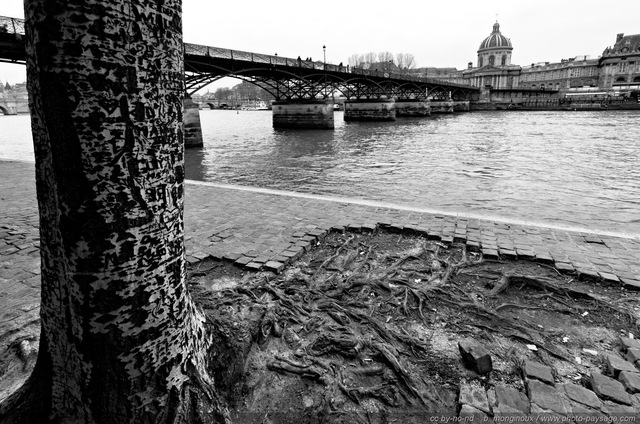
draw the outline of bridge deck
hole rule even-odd
[[[185,67],[187,74],[195,74],[192,78],[187,75],[187,90],[190,86],[199,89],[219,76],[236,76],[241,75],[265,80],[270,79],[278,80],[297,79],[307,84],[361,84],[379,87],[378,94],[385,90],[389,93],[399,87],[406,92],[408,86],[414,95],[421,92],[426,93],[438,90],[442,92],[459,92],[465,97],[480,90],[476,87],[412,75],[405,73],[392,73],[381,70],[363,69],[283,57],[185,43],[184,47]],[[0,16],[0,61],[26,62],[24,20]]]

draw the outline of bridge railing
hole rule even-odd
[[[8,17],[0,16],[0,34],[6,34],[25,35],[25,29],[24,20],[20,19],[12,18]]]
[[[258,63],[279,65],[309,69],[322,70],[337,72],[347,72],[359,75],[375,77],[382,77],[421,83],[431,83],[453,87],[462,87],[473,88],[467,85],[415,76],[403,73],[391,72],[338,65],[328,64],[318,61],[305,60],[289,58],[275,55],[268,55],[229,49],[185,43],[184,44],[184,53],[225,59],[249,61]],[[25,33],[25,24],[23,19],[0,16],[0,34],[13,34],[17,36],[23,36]]]
[[[184,43],[185,54],[190,54],[210,57],[215,58],[235,60],[243,60],[258,63],[298,67],[321,70],[325,69],[323,62],[316,62],[299,59],[295,59],[274,55],[268,55],[250,52],[198,45],[194,44]],[[339,71],[339,67],[335,65],[326,64],[326,70]]]
[[[256,63],[279,65],[309,69],[324,70],[338,72],[347,72],[359,75],[374,77],[382,77],[415,82],[420,83],[430,83],[454,87],[459,87],[472,88],[471,86],[463,84],[453,83],[446,81],[431,79],[403,73],[382,71],[375,69],[368,69],[329,64],[317,61],[312,61],[290,58],[274,55],[268,55],[242,51],[185,43],[184,46],[185,54],[197,55],[223,59],[250,61]]]

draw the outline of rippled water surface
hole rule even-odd
[[[640,112],[480,112],[437,115],[426,118],[404,118],[392,123],[345,123],[340,112],[336,113],[336,130],[274,130],[271,126],[271,113],[260,111],[225,111],[203,110],[201,116],[205,148],[187,150],[187,178],[194,179],[381,201],[402,205],[475,215],[490,216],[570,227],[581,227],[640,235]],[[0,157],[21,158],[32,155],[27,117],[0,116]]]

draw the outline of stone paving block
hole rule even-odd
[[[428,233],[428,237],[426,237],[430,240],[440,240],[441,238],[441,232],[437,230],[435,230],[430,227]]]
[[[248,270],[253,271],[260,271],[262,268],[262,264],[255,262],[250,262],[244,267]]]
[[[538,262],[546,264],[553,264],[553,259],[549,253],[547,252],[536,252],[536,256],[535,260]]]
[[[454,240],[453,241],[453,236],[445,236],[443,235],[441,239],[442,243],[448,244],[452,244]]]
[[[604,401],[603,404],[602,410],[607,416],[611,418],[615,417],[615,422],[634,422],[628,419],[629,417],[638,418],[638,411],[631,406],[626,405],[622,405],[618,403],[610,401]],[[608,419],[607,422],[614,422],[612,419]],[[627,419],[621,419],[622,417]]]
[[[372,233],[372,232],[376,231],[377,227],[377,224],[372,222],[365,222],[361,227],[361,231],[366,232]]]
[[[289,260],[290,262],[291,258],[286,256],[281,255],[278,255],[274,256],[270,259],[276,262],[280,262],[286,264]]]
[[[594,409],[599,409],[603,403],[597,396],[594,392],[576,384],[571,383],[557,384],[556,386],[558,389],[562,388],[569,399],[587,406]]]
[[[516,249],[517,258],[525,260],[530,260],[535,259],[536,255],[534,251],[529,249]]]
[[[484,248],[482,250],[483,257],[487,259],[498,259],[499,257],[498,252],[496,249],[492,249]]]
[[[470,368],[479,374],[485,374],[492,371],[492,360],[488,351],[481,345],[475,341],[470,339],[466,339],[458,342],[459,351],[466,366]]]
[[[295,254],[296,259],[303,255],[305,253],[305,249],[304,246],[299,246],[301,245],[294,244],[288,249],[281,253],[284,254],[287,252],[290,252]]]
[[[284,269],[285,265],[284,263],[271,260],[273,261],[267,261],[264,265],[265,268],[276,273],[279,273]]]
[[[624,278],[621,278],[622,284],[625,289],[632,291],[640,291],[640,280],[626,278],[622,277]]]
[[[234,262],[242,256],[241,254],[231,252],[224,255],[223,258],[226,260]]]
[[[253,258],[248,256],[243,256],[234,261],[235,266],[236,265],[242,267],[246,266],[249,263],[253,261]]]
[[[627,337],[620,337],[620,343],[624,352],[627,352],[628,349],[640,349],[640,340],[636,339],[632,339]]]
[[[516,250],[499,248],[499,252],[500,256],[506,258],[506,259],[515,260],[517,259],[517,255]]]
[[[635,365],[638,365],[638,361],[640,361],[640,349],[632,348],[628,348],[627,351],[626,356],[626,360]],[[640,372],[640,370],[636,369],[632,370],[630,368],[629,372],[630,371]]]
[[[529,380],[527,383],[527,389],[532,407],[532,412],[534,412],[533,408],[534,404],[536,405],[544,411],[550,411],[561,414],[567,414],[571,409],[568,400],[555,387],[536,380]]]
[[[288,260],[294,260],[298,258],[301,254],[299,250],[286,250],[282,252],[281,251],[280,255],[286,257],[290,259]]]
[[[209,257],[209,254],[205,252],[201,251],[200,251],[193,253],[190,255],[200,260],[203,260]]]
[[[269,257],[264,255],[262,255],[253,259],[254,262],[260,263],[264,264],[265,263],[269,260]]]
[[[511,414],[517,413],[530,414],[530,404],[529,400],[525,394],[514,388],[501,383],[495,385],[495,404],[493,407],[494,413]]]
[[[307,234],[318,238],[321,239],[325,237],[327,233],[325,230],[318,228],[317,228],[307,231]]]
[[[624,387],[620,382],[596,372],[592,372],[590,378],[592,389],[601,399],[608,400],[627,405],[632,405],[631,400]]]
[[[330,229],[330,231],[335,232],[344,232],[345,228],[345,226],[340,224],[333,224]]]
[[[609,272],[599,272],[600,276],[604,279],[605,282],[613,284],[617,284],[620,283],[620,279],[615,275]]]
[[[348,231],[357,232],[361,232],[361,223],[350,223],[346,228]]]
[[[593,282],[600,280],[601,278],[598,272],[592,269],[586,268],[581,268],[575,267],[578,271],[578,280],[582,281],[586,281]]]
[[[308,251],[311,249],[311,245],[309,242],[305,241],[297,241],[293,246],[294,249],[298,247],[302,249],[304,251]]]
[[[478,385],[468,384],[460,384],[459,403],[461,405],[469,405],[477,409],[486,413],[491,413],[488,401],[486,392],[484,388]]]
[[[472,241],[468,240],[466,242],[467,249],[470,251],[475,252],[479,252],[480,250],[480,243],[476,241]]]
[[[551,367],[547,366],[535,361],[525,360],[522,367],[522,371],[525,379],[535,379],[543,382],[549,384],[553,384],[554,380]]]
[[[631,396],[633,404],[633,407],[638,411],[640,411],[640,394],[635,394]]]
[[[234,234],[228,231],[222,231],[222,232],[215,234],[215,235],[221,239],[225,239],[230,237]]]
[[[621,371],[617,380],[620,381],[626,390],[628,392],[632,394],[640,393],[640,373],[633,371]]]
[[[562,273],[565,273],[570,274],[575,272],[575,268],[569,263],[561,262],[557,262],[556,260],[555,265],[556,269]]]
[[[464,404],[461,408],[459,415],[460,418],[463,418],[462,422],[477,422],[490,424],[494,421],[484,412],[470,405]]]
[[[621,371],[629,371],[634,372],[638,371],[631,361],[630,362],[624,359],[614,355],[606,355],[605,359],[605,363],[608,369],[609,375],[616,379],[617,379]]]

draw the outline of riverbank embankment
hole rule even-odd
[[[288,192],[187,181],[185,209],[185,242],[188,262],[195,268],[214,259],[231,262],[245,269],[279,271],[309,250],[331,231],[373,232],[380,230],[424,236],[445,247],[453,243],[463,243],[468,251],[479,253],[486,259],[524,259],[544,264],[562,274],[570,274],[574,285],[591,287],[631,301],[623,303],[631,316],[637,316],[635,295],[628,291],[640,291],[640,239],[636,236],[619,236],[588,231],[575,231],[403,208],[372,202],[356,201]],[[0,376],[0,400],[13,391],[27,378],[36,356],[39,335],[40,277],[39,234],[33,163],[0,161],[0,171],[4,177],[0,183],[0,352],[16,351],[21,362],[4,361],[10,365]],[[464,404],[462,394],[469,386],[462,386],[459,403]],[[537,392],[530,395],[533,403]],[[466,413],[466,403],[460,413]]]
[[[185,240],[188,262],[194,263],[209,257],[227,260],[252,270],[266,269],[278,270],[310,248],[316,240],[331,231],[374,231],[381,227],[398,232],[418,233],[445,243],[464,242],[470,250],[482,251],[486,258],[529,259],[554,266],[559,272],[575,274],[580,280],[592,280],[636,290],[640,290],[640,239],[633,235],[626,237],[587,231],[576,231],[472,218],[459,215],[423,212],[417,209],[397,208],[372,202],[359,202],[287,192],[188,181],[186,185]],[[3,315],[0,326],[13,326],[35,317],[39,302],[40,269],[38,219],[33,163],[0,161],[0,172],[3,176],[0,186],[0,308]],[[0,328],[0,333],[5,334],[10,328]]]

